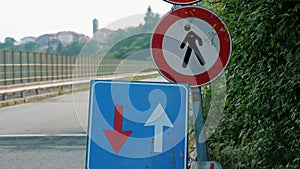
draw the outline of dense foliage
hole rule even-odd
[[[224,168],[300,168],[300,53],[300,19],[300,1],[276,0],[223,0],[225,1],[211,4],[211,7],[216,4],[220,7],[218,13],[227,25],[232,37],[233,45],[233,51],[231,60],[226,72],[227,82],[227,101],[224,114],[214,136],[209,141],[212,151],[210,155],[212,159],[219,161]]]
[[[112,58],[123,59],[127,58],[128,57],[132,57],[135,53],[140,51],[143,50],[147,50],[146,54],[142,55],[139,55],[137,59],[145,60],[146,59],[151,59],[151,54],[149,49],[150,43],[150,41],[152,34],[148,33],[143,33],[139,34],[131,36],[125,38],[113,45],[113,47],[106,53],[106,57]]]

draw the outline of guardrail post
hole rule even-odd
[[[11,52],[12,62],[12,84],[15,84],[15,64],[14,66],[15,62],[15,52],[13,51]]]
[[[64,86],[60,86],[60,90],[63,91],[64,91]]]
[[[22,56],[23,58],[23,52],[19,52],[19,56],[20,60],[19,59],[20,63],[20,67],[19,65],[20,72],[19,73],[20,83],[23,83],[23,61]]]
[[[46,62],[47,66],[46,69],[47,67],[46,74],[46,78],[47,76],[46,81],[48,81],[50,80],[50,67],[51,69],[50,65],[51,66],[49,62],[49,58],[48,55],[50,54],[47,53],[45,54],[46,58]]]
[[[4,49],[3,54],[4,59],[3,57],[4,60],[4,64],[3,62],[4,66],[4,85],[7,85],[7,57],[6,59],[7,55],[6,57],[6,52]]]
[[[25,91],[21,91],[21,98],[24,98],[25,96]]]
[[[27,81],[28,83],[31,82],[31,77],[32,79],[30,72],[31,74],[30,69],[30,63],[31,65],[30,58],[30,54],[31,53],[27,52],[27,72],[28,70],[27,75]]]
[[[7,100],[7,94],[5,93],[2,94],[2,99],[3,101]]]
[[[58,59],[58,55],[57,54],[55,55],[56,61],[55,65],[56,63],[56,75],[55,73],[56,78],[54,79],[59,80],[59,66],[58,68],[59,63]]]
[[[44,66],[46,66],[42,64],[44,64],[43,58],[43,54],[41,52],[40,54],[40,81],[44,81],[44,77],[43,77],[45,73],[44,74],[43,67]]]
[[[51,71],[51,80],[55,80],[54,73],[54,54],[51,54],[50,57]]]
[[[35,89],[36,96],[37,95],[41,94],[40,93],[40,90],[39,89]]]
[[[37,63],[36,59],[37,61],[36,54],[37,53],[33,53],[33,63],[32,63],[34,66],[34,82],[37,82]]]

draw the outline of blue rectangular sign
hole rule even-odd
[[[187,169],[187,152],[188,96],[188,86],[181,84],[142,82],[103,81],[92,81],[91,83],[88,134],[88,142],[87,151],[86,168],[91,169],[176,169]]]

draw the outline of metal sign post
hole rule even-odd
[[[197,153],[197,161],[201,162],[202,161],[208,161],[207,145],[206,142],[205,129],[203,113],[202,98],[201,87],[196,87],[198,88],[192,88],[192,107],[194,122],[194,128],[196,145]]]

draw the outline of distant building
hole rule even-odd
[[[84,43],[88,41],[89,39],[89,37],[83,34],[79,34],[75,32],[69,31],[63,31],[65,32],[60,32],[56,35],[59,42],[64,46],[68,45],[76,41],[78,41]]]
[[[111,29],[101,28],[103,29],[98,30],[96,34],[94,34],[94,37],[96,37],[100,44],[106,44],[107,42],[108,37],[115,31],[109,30]]]
[[[113,31],[109,29],[103,28],[99,30],[95,33],[93,38],[96,39],[100,46],[100,48],[102,48],[108,45],[108,40],[109,36],[115,31]]]
[[[25,44],[33,42],[37,41],[36,40],[36,38],[31,36],[27,37],[22,38],[20,44]]]
[[[67,46],[67,45],[72,43],[74,40],[74,32],[58,32],[56,36],[59,42],[62,43],[63,46]]]
[[[55,38],[55,35],[53,34],[45,34],[40,36],[36,39],[36,43],[40,44],[42,49],[43,48],[44,48],[48,46],[51,38]]]
[[[78,41],[84,43],[88,41],[89,39],[89,37],[83,34],[79,34],[75,32],[69,31],[62,31],[64,32],[59,32],[55,34],[45,34],[36,38],[36,43],[40,44],[42,49],[49,47],[55,50],[57,47],[60,42],[63,45],[61,46],[66,46],[76,41]]]
[[[74,33],[73,35],[73,39],[74,41],[78,41],[84,43],[90,40],[91,39],[87,36],[83,34]]]
[[[106,46],[108,42],[107,41],[109,37],[114,31],[106,28],[102,28],[100,29],[98,28],[99,24],[97,19],[94,19],[93,22],[93,38],[96,39],[100,46],[100,48],[102,48]]]

